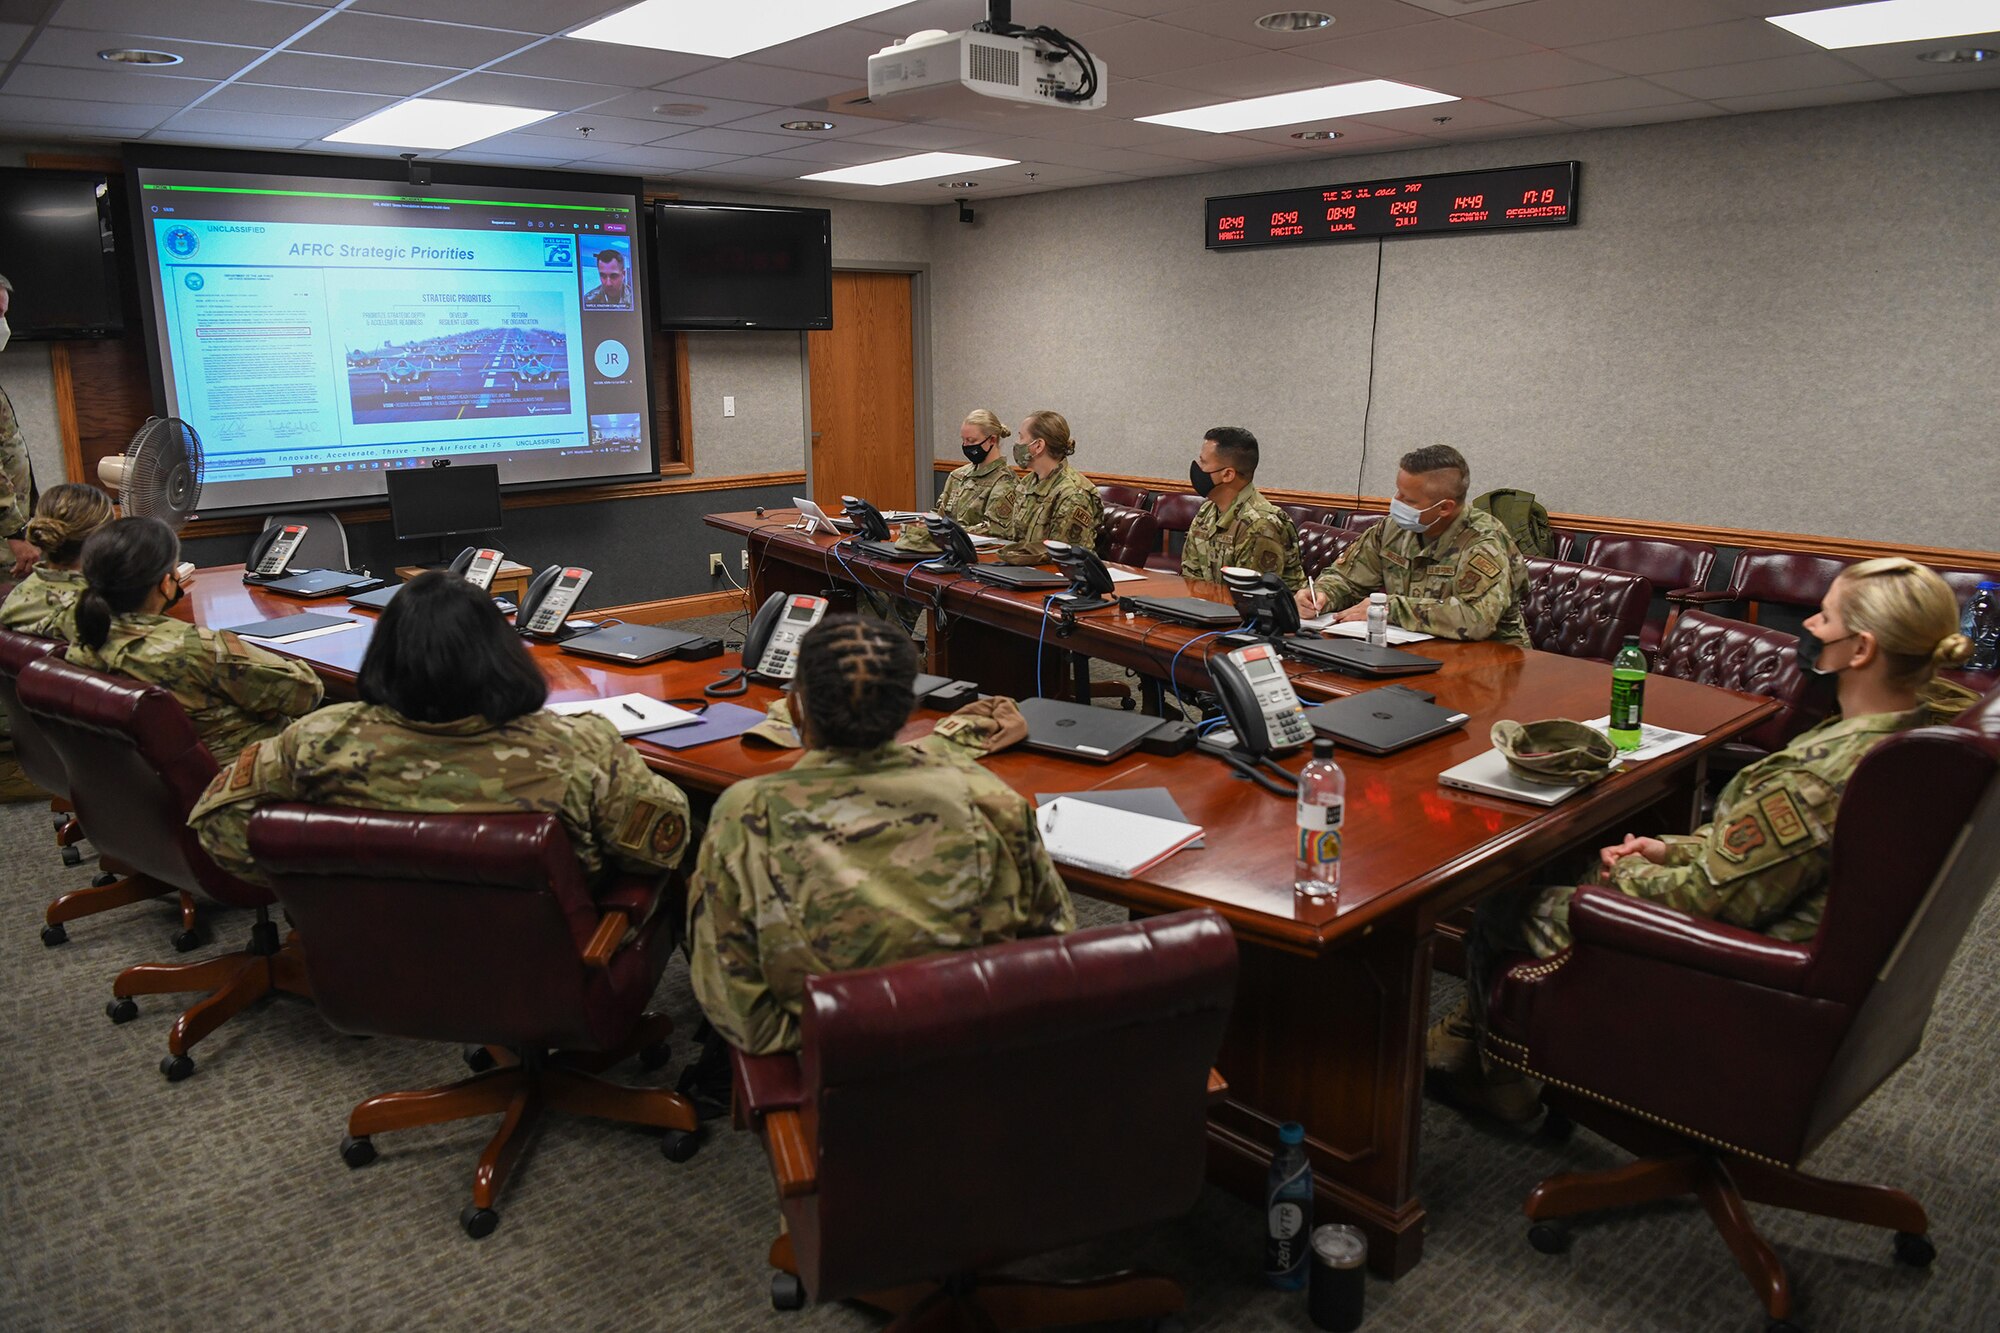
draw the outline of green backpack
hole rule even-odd
[[[1522,555],[1546,558],[1554,554],[1555,544],[1546,509],[1536,499],[1534,493],[1512,488],[1500,488],[1483,494],[1472,501],[1473,506],[1498,519],[1511,535]]]

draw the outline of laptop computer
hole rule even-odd
[[[1280,640],[1281,651],[1309,665],[1351,675],[1380,678],[1436,671],[1443,665],[1440,660],[1351,639],[1329,639],[1306,635],[1293,635]]]
[[[854,522],[844,517],[829,516],[812,500],[801,497],[792,497],[793,506],[799,510],[802,523],[794,526],[806,527],[816,525],[815,530],[826,530],[851,533],[856,529]],[[805,520],[813,520],[813,525],[808,525]]]
[[[359,608],[377,611],[384,610],[402,588],[402,583],[394,583],[371,591],[350,596],[346,599],[349,605]]]
[[[1469,720],[1466,713],[1441,707],[1399,687],[1389,686],[1322,703],[1304,713],[1316,732],[1350,748],[1376,755],[1393,753],[1430,738],[1460,728]]]
[[[1558,785],[1533,782],[1517,776],[1497,749],[1489,749],[1485,753],[1440,772],[1438,780],[1442,786],[1549,807],[1560,803],[1584,789],[1584,785]]]
[[[1020,699],[1019,708],[1030,729],[1024,744],[1030,749],[1098,762],[1107,762],[1125,755],[1160,724],[1160,719],[1140,713],[1073,704],[1039,697]]]
[[[871,557],[899,563],[914,563],[939,558],[940,552],[935,549],[912,549],[899,546],[893,541],[858,539],[851,542],[852,549]]]
[[[1033,566],[1014,566],[991,563],[968,565],[964,572],[969,576],[982,582],[1018,590],[1066,589],[1071,582],[1065,574]]]
[[[560,649],[564,652],[631,664],[650,662],[666,656],[698,640],[701,636],[645,624],[619,624],[590,631],[561,642]]]
[[[1244,615],[1233,606],[1200,598],[1135,595],[1128,598],[1135,608],[1161,619],[1205,629],[1234,628],[1243,624]]]
[[[266,591],[302,598],[312,598],[334,595],[353,590],[374,588],[381,585],[382,580],[366,574],[347,571],[322,569],[307,571],[262,585]]]

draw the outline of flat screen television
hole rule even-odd
[[[684,330],[746,329],[808,330],[832,328],[831,223],[828,210],[677,201],[654,204],[656,320],[661,328]]]
[[[503,526],[498,471],[494,464],[392,470],[385,474],[393,534],[399,541],[497,531]]]
[[[651,418],[643,222],[638,179],[438,165],[431,184],[411,184],[401,163],[135,146],[126,151],[137,251],[161,408],[199,431],[206,455],[203,512],[286,509],[380,498],[390,473],[493,463],[502,487],[537,489],[657,476]]]
[[[0,169],[0,270],[13,284],[8,321],[14,338],[24,340],[116,337],[124,327],[113,223],[122,205],[122,182],[101,172],[33,169]]]

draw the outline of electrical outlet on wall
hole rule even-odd
[[[736,414],[736,398],[732,395],[724,395],[723,400],[723,417],[732,419]]]
[[[708,573],[711,578],[718,576],[724,572],[723,556],[719,553],[710,553],[708,563]]]
[[[740,554],[740,570],[747,573],[748,565],[748,553],[746,548]]]

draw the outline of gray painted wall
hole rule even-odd
[[[1536,491],[1551,509],[1950,546],[2000,547],[2000,472],[1993,444],[2000,413],[2000,171],[2000,94],[1985,92],[1705,120],[1231,171],[985,202],[973,226],[933,209],[934,438],[948,459],[965,410],[991,406],[1013,425],[1028,410],[1051,406],[1069,416],[1086,469],[1180,477],[1204,427],[1231,421],[1253,427],[1266,448],[1260,479],[1292,488],[1387,494],[1398,455],[1423,443],[1453,442],[1471,458],[1475,490],[1512,484]],[[1205,195],[1565,159],[1583,161],[1577,227],[1398,240],[1382,245],[1381,316],[1365,467],[1361,447],[1377,245],[1369,242],[1209,254],[1200,244]]]

